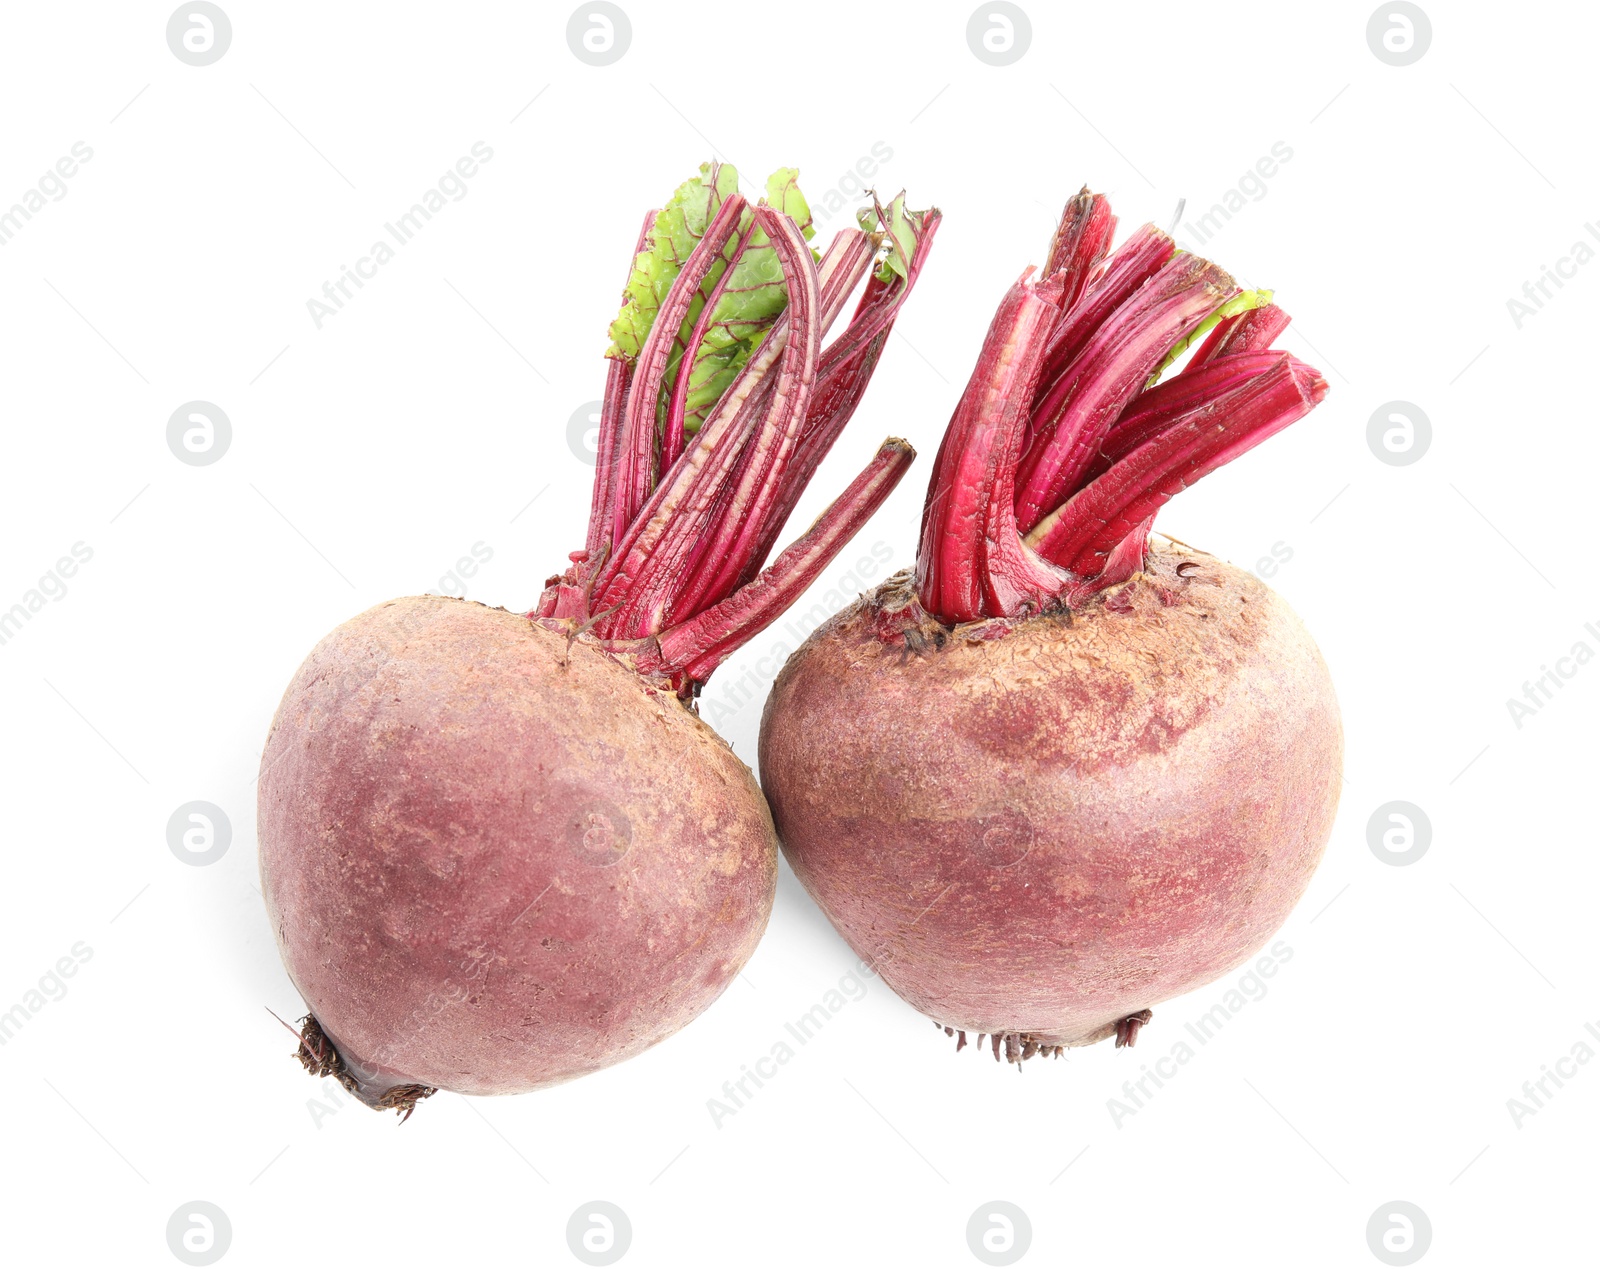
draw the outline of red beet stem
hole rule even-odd
[[[1217,358],[1243,353],[1264,351],[1270,348],[1273,342],[1290,324],[1290,316],[1276,305],[1269,304],[1224,319],[1216,325],[1186,363],[1183,373],[1194,372]]]
[[[763,205],[755,209],[755,221],[769,237],[779,259],[787,289],[790,333],[767,407],[765,424],[752,435],[737,481],[725,492],[722,515],[709,534],[699,534],[695,543],[717,570],[699,593],[714,592],[721,577],[737,578],[753,551],[762,524],[775,500],[805,417],[816,371],[818,332],[818,279],[807,244],[793,220]],[[660,550],[644,562],[615,626],[624,637],[643,637],[660,633],[686,579],[670,566],[671,552]],[[693,612],[695,596],[685,596],[682,610]]]
[[[1261,373],[1272,369],[1283,355],[1281,351],[1241,353],[1219,358],[1197,369],[1189,370],[1140,393],[1122,414],[1102,442],[1097,460],[1088,473],[1089,478],[1097,477],[1118,460],[1161,433],[1193,411],[1208,406]]]
[[[619,461],[624,441],[628,388],[632,378],[633,364],[617,357],[609,362],[596,449],[596,468],[591,507],[591,513],[585,549],[590,560],[596,557],[608,539],[614,520]],[[645,215],[630,262],[630,277],[632,261],[647,248],[659,209],[653,209]]]
[[[771,385],[765,378],[785,344],[771,338],[758,349],[705,424],[635,518],[601,573],[595,599],[601,609],[619,606],[637,583],[637,578],[657,552],[671,550],[670,566],[680,568],[707,525],[747,439],[758,427],[770,401]]]
[[[1286,353],[1280,353],[1272,366],[1204,404],[1185,412],[1163,431],[1112,465],[1106,473],[1088,484],[1029,534],[1029,544],[1046,558],[1085,578],[1097,576],[1112,550],[1177,492],[1306,415],[1327,393],[1327,384],[1318,372]]]
[[[756,349],[697,434],[694,443],[685,449],[614,543],[610,559],[600,574],[594,597],[599,609],[618,609],[655,553],[671,542],[671,567],[679,571],[708,523],[714,507],[749,435],[757,428],[771,398],[772,385],[766,376],[787,347],[788,325],[780,322]],[[612,620],[603,633],[611,634],[619,624]]]
[[[783,488],[739,585],[748,583],[771,550],[805,489],[849,422],[864,395],[896,319],[925,264],[940,220],[937,210],[925,212],[918,240],[907,266],[906,276],[893,275],[889,282],[873,277],[846,330],[823,350],[804,431],[783,481]]]
[[[1063,283],[1062,310],[1071,312],[1109,251],[1116,224],[1107,199],[1102,195],[1092,194],[1085,185],[1066,205],[1047,254],[1044,278],[1060,277]]]
[[[627,406],[613,526],[613,541],[620,539],[647,499],[656,480],[660,440],[658,407],[663,380],[686,317],[705,277],[723,257],[723,250],[736,231],[747,204],[741,195],[735,193],[724,199],[663,300],[637,359]]]
[[[552,577],[533,615],[543,618],[583,618],[588,612],[587,602],[597,568],[608,550],[624,432],[628,390],[632,377],[632,364],[619,358],[609,361],[597,439],[596,470],[585,548],[568,556],[573,565],[567,577]]]
[[[1082,351],[1089,341],[1117,308],[1128,301],[1174,254],[1175,247],[1171,239],[1152,225],[1146,225],[1135,231],[1111,256],[1102,273],[1089,287],[1052,336],[1041,382],[1045,391]]]
[[[752,208],[732,193],[720,205],[659,305],[636,358],[619,355],[608,373],[588,536],[565,573],[550,580],[531,618],[565,621],[570,631],[591,634],[649,678],[665,678],[681,696],[691,697],[714,667],[768,624],[818,575],[891,491],[914,456],[906,442],[892,441],[817,523],[763,572],[762,564],[812,476],[859,402],[897,314],[924,263],[939,213],[906,211],[898,198],[888,212],[878,207],[881,232],[841,231],[817,264],[795,219],[765,204]],[[686,436],[688,380],[735,265],[756,242],[772,251],[782,275],[785,305],[693,436]],[[846,331],[824,349],[821,339],[885,244],[889,255],[867,283]],[[699,290],[720,259],[724,270],[709,296]],[[685,340],[684,325],[697,297],[702,306]],[[650,245],[652,219],[634,256]],[[675,364],[677,372],[671,393],[662,387]]]
[[[724,499],[716,508],[714,525],[701,535],[675,606],[680,611],[699,611],[722,601],[735,589],[753,578],[766,558],[793,505],[784,498],[794,479],[794,462],[805,454],[828,350],[820,352],[806,412],[787,460],[770,474],[772,494],[765,509],[753,515],[735,498]],[[818,333],[820,337],[837,317],[874,256],[875,242],[857,230],[841,232],[818,266]],[[741,528],[751,537],[742,553],[743,564],[736,572],[724,544],[730,535],[741,533],[740,516],[747,521]],[[737,479],[742,486],[756,476],[762,456],[753,445],[744,450]],[[802,489],[816,468],[813,463],[800,480]],[[787,312],[778,322],[787,321]]]
[[[820,289],[819,310],[819,331],[826,333],[837,320],[874,258],[878,240],[858,229],[839,230],[817,264]]]
[[[976,367],[948,426],[930,481],[918,557],[918,593],[923,609],[949,624],[1025,614],[1055,604],[1074,605],[1142,570],[1155,514],[1174,494],[1303,416],[1327,394],[1320,373],[1270,345],[1289,323],[1288,315],[1270,303],[1224,318],[1220,313],[1269,299],[1269,293],[1241,294],[1230,276],[1210,261],[1176,249],[1168,236],[1147,224],[1105,259],[1114,220],[1105,198],[1082,191],[1069,201],[1051,243],[1045,280],[1015,284],[1000,305]],[[1198,345],[1181,371],[1157,380],[1193,338]]]
[[[1104,436],[1126,405],[1143,387],[1171,347],[1201,324],[1235,289],[1231,277],[1206,260],[1186,253],[1176,256],[1109,317],[1088,346],[1034,407],[1034,440],[1019,469],[1016,510],[1024,534],[1067,497],[1093,459]]]
[[[607,538],[615,513],[616,484],[625,428],[628,390],[633,374],[633,365],[621,359],[611,359],[608,364],[596,449],[596,470],[588,535],[585,548],[591,557],[599,552]]]
[[[703,682],[731,653],[772,623],[808,588],[893,491],[916,455],[906,440],[890,438],[879,449],[871,462],[806,531],[754,580],[725,601],[664,633],[658,641],[664,665],[683,670],[691,679]]]
[[[669,370],[676,369],[676,374],[660,442],[661,451],[659,469],[664,472],[675,462],[685,445],[685,422],[687,403],[696,356],[708,333],[717,307],[734,275],[733,264],[729,263],[722,271],[711,292],[707,295],[687,344],[679,344],[676,357],[669,362]],[[753,216],[751,222],[742,234],[732,254],[732,259],[736,261],[749,246],[758,226]]]
[[[1028,281],[1031,268],[1007,293],[988,332],[973,374],[946,430],[925,504],[917,580],[921,605],[951,622],[971,621],[1002,608],[1018,608],[1031,602],[1037,607],[1059,592],[1065,579],[1054,571],[1037,568],[1020,541],[1012,500],[1018,452],[1033,391],[1046,350],[1048,337],[1060,315],[1061,279],[1053,278],[1037,284]]]

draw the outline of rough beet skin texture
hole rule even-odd
[[[710,162],[644,219],[610,339],[586,538],[524,615],[434,596],[396,600],[369,610],[324,638],[294,677],[271,728],[258,787],[262,885],[281,955],[308,1007],[295,1057],[373,1106],[406,1114],[438,1088],[483,1094],[536,1090],[619,1062],[678,1031],[717,998],[751,955],[771,914],[778,848],[769,812],[751,773],[694,711],[708,677],[810,587],[896,487],[916,455],[893,436],[799,537],[772,555],[784,526],[858,406],[932,243],[940,213],[873,201],[878,228],[841,228],[821,254],[810,249],[811,215],[789,168],[774,173],[759,206],[746,202],[732,167]],[[827,335],[860,288],[844,331]]]
[[[819,628],[787,663],[769,696],[760,733],[760,772],[786,858],[843,937],[908,1003],[950,1029],[1004,1039],[1012,1058],[1117,1036],[1129,1043],[1148,1007],[1197,987],[1244,963],[1280,926],[1307,886],[1329,838],[1341,784],[1342,730],[1332,685],[1321,655],[1290,607],[1253,576],[1207,555],[1168,548],[1151,550],[1142,573],[1076,609],[947,628],[920,612],[910,574],[899,574]]]
[[[283,960],[314,1017],[308,1053],[331,1041],[339,1057],[326,1069],[369,1104],[403,1108],[435,1087],[476,1094],[513,1093],[551,1085],[621,1061],[679,1030],[708,1006],[747,962],[766,924],[775,892],[776,844],[768,811],[750,772],[697,716],[586,639],[575,639],[505,610],[425,595],[381,604],[337,628],[312,651],[284,694],[263,757],[258,806],[263,890]]]

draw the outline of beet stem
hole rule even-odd
[[[865,393],[900,310],[911,291],[925,263],[940,221],[938,211],[927,212],[904,279],[897,274],[887,283],[872,277],[845,332],[823,349],[804,431],[783,480],[783,488],[763,528],[751,561],[737,584],[748,584],[770,552],[812,478],[847,425]]]
[[[1041,380],[1046,390],[1079,355],[1090,340],[1116,310],[1126,303],[1173,255],[1176,249],[1170,237],[1151,225],[1145,225],[1133,233],[1110,257],[1103,270],[1089,285],[1076,305],[1067,314],[1050,339]]]
[[[1183,254],[1172,258],[1133,298],[1114,313],[1034,410],[1034,444],[1021,462],[1017,481],[1016,516],[1025,534],[1070,494],[1115,420],[1174,344],[1200,324],[1235,289],[1227,273],[1199,257]]]
[[[695,544],[711,560],[719,561],[719,572],[737,577],[750,553],[764,513],[777,495],[777,484],[790,457],[805,414],[815,376],[818,341],[818,278],[807,246],[795,222],[770,207],[756,207],[754,221],[768,234],[780,262],[788,295],[789,337],[760,422],[754,430],[746,459],[733,487],[725,492],[726,506],[719,528],[696,534],[693,544],[683,532],[674,541],[664,537],[661,546],[641,564],[617,621],[622,637],[646,637],[660,632],[685,580],[675,566],[684,557],[680,548]]]
[[[607,602],[613,595],[627,597],[648,562],[672,540],[681,554],[687,554],[705,527],[729,473],[766,409],[771,387],[765,376],[785,346],[785,341],[769,338],[750,360],[709,419],[658,486],[621,540],[597,587],[596,602]]]
[[[920,603],[950,622],[971,621],[1000,609],[1039,606],[1060,591],[1067,578],[1035,558],[1020,541],[1012,500],[1017,458],[1033,390],[1046,349],[1046,341],[1060,314],[1061,280],[1029,281],[1030,269],[1008,292],[989,329],[975,369],[951,419],[935,463],[924,510],[917,579]]]
[[[1083,189],[1068,202],[1051,242],[1044,280],[1016,283],[1003,299],[939,450],[925,505],[917,569],[917,594],[925,614],[947,625],[1024,615],[1059,603],[1072,607],[1142,571],[1156,512],[1176,493],[1298,419],[1324,398],[1328,386],[1317,371],[1270,346],[1290,321],[1265,290],[1241,291],[1217,264],[1177,249],[1168,235],[1146,224],[1106,258],[1114,223],[1107,200]],[[1189,361],[1163,383],[1162,375],[1186,353]]]
[[[742,455],[746,438],[771,386],[764,382],[769,369],[787,346],[789,323],[787,311],[781,315],[697,435],[696,446],[690,446],[665,475],[652,500],[636,519],[615,565],[602,577],[602,591],[609,594],[616,582],[623,594],[632,586],[627,570],[642,566],[644,559],[655,549],[673,516],[687,514],[694,520],[696,533],[704,535],[720,498],[728,467]],[[842,231],[817,270],[822,286],[819,331],[836,316],[873,255],[877,242],[858,231]],[[694,562],[703,557],[703,546],[697,541],[690,546],[689,564],[679,568],[681,573],[691,573]],[[695,500],[696,491],[711,502]],[[622,554],[632,554],[633,560],[621,560]],[[725,443],[724,435],[731,432],[733,440]]]
[[[1269,350],[1273,342],[1290,324],[1290,316],[1275,304],[1268,304],[1224,319],[1215,326],[1189,359],[1181,373],[1188,374],[1221,357]]]
[[[1304,416],[1326,395],[1327,385],[1318,372],[1284,352],[1271,367],[1221,396],[1180,416],[1169,428],[1120,459],[1037,526],[1027,541],[1035,550],[1081,577],[1095,577],[1111,550],[1176,493]]]
[[[621,359],[612,359],[608,366],[597,440],[595,481],[586,549],[591,556],[611,540],[616,511],[618,472],[626,431],[628,390],[633,377],[633,365]]]
[[[720,604],[663,633],[658,640],[663,664],[701,682],[736,649],[767,627],[808,588],[893,491],[916,455],[914,449],[904,441],[893,437],[881,446],[871,462],[803,535],[781,553],[759,576]]]
[[[1044,274],[1045,278],[1060,277],[1063,283],[1062,306],[1064,312],[1070,312],[1083,294],[1108,253],[1116,225],[1108,200],[1102,195],[1092,194],[1085,185],[1066,205],[1047,254]]]
[[[656,482],[660,437],[658,414],[662,383],[681,328],[706,276],[718,262],[727,263],[723,251],[735,232],[748,203],[737,192],[724,199],[663,300],[638,356],[627,404],[612,539],[618,540],[644,504]]]
[[[873,258],[878,240],[855,229],[840,230],[818,264],[819,302],[818,334],[822,334],[836,320]],[[792,504],[780,500],[742,573],[732,583],[715,590],[704,589],[705,575],[716,568],[703,541],[695,548],[684,571],[689,580],[678,594],[678,608],[684,612],[703,610],[721,601],[756,575],[772,550],[783,524],[774,520],[788,520]],[[824,380],[822,369],[827,348],[818,355],[818,376],[811,385],[811,401],[794,458],[800,458],[818,401],[818,390]],[[792,458],[783,482],[786,493],[798,478],[803,489],[815,468],[796,473]],[[773,334],[787,339],[787,314],[783,314]],[[726,501],[718,502],[714,515],[726,515]],[[749,462],[749,449],[742,453],[740,475]],[[718,530],[708,530],[701,536],[708,536]]]
[[[636,357],[619,354],[608,375],[588,536],[564,573],[550,579],[530,618],[560,622],[574,639],[587,633],[646,677],[665,677],[680,696],[692,697],[712,669],[773,619],[820,573],[897,483],[914,454],[906,443],[891,440],[839,500],[766,570],[761,567],[814,473],[854,411],[882,352],[889,331],[927,256],[939,214],[907,211],[899,194],[886,211],[874,198],[880,230],[842,230],[816,264],[799,224],[783,210],[724,197],[655,312]],[[782,276],[784,306],[693,435],[687,435],[691,376],[701,349],[715,338],[717,300],[732,298],[730,272],[747,251],[769,244]],[[838,339],[823,347],[823,336],[884,247],[880,267],[868,277],[850,323]],[[720,261],[723,268],[707,296],[700,287]],[[651,218],[634,256],[650,242]],[[701,304],[689,331],[683,329],[696,302]]]
[[[753,218],[741,236],[712,290],[705,299],[688,342],[679,349],[677,358],[669,364],[668,371],[676,373],[661,435],[660,470],[668,470],[686,445],[685,427],[688,395],[693,375],[695,359],[710,329],[717,307],[734,275],[734,265],[750,245],[759,223]]]
[[[586,549],[591,559],[611,539],[617,517],[616,507],[619,461],[625,438],[627,397],[634,365],[622,358],[613,358],[609,364],[596,451],[596,468]],[[659,209],[653,209],[645,216],[630,263],[630,278],[634,259],[647,248]]]
[[[871,252],[844,257],[835,265],[832,250],[822,263],[833,265],[825,278],[819,266],[816,335],[819,345],[803,407],[792,416],[780,436],[771,425],[762,436],[778,444],[752,444],[743,454],[734,492],[719,505],[716,521],[703,536],[697,556],[675,604],[677,611],[698,612],[714,606],[754,576],[765,560],[793,505],[785,501],[785,492],[792,487],[791,467],[805,450],[823,355],[819,340],[848,297],[848,291],[871,260]],[[799,484],[802,490],[816,469],[813,463]],[[797,270],[802,257],[794,257]]]
[[[1118,460],[1196,411],[1213,408],[1230,394],[1261,374],[1272,371],[1285,353],[1270,350],[1263,352],[1241,353],[1219,358],[1195,370],[1189,370],[1141,393],[1133,400],[1101,443],[1099,454],[1086,476],[1096,478]]]

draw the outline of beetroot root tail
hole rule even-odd
[[[394,1086],[373,1101],[362,1096],[358,1080],[347,1068],[336,1047],[328,1037],[314,1015],[308,1014],[301,1020],[300,1043],[294,1055],[307,1072],[320,1078],[332,1076],[351,1095],[378,1110],[396,1110],[400,1115],[400,1124],[408,1120],[419,1102],[431,1096],[437,1091],[436,1087],[413,1083]]]
[[[974,1046],[981,1052],[986,1038],[990,1040],[990,1049],[998,1063],[1003,1053],[1007,1063],[1016,1064],[1020,1070],[1023,1061],[1036,1056],[1061,1058],[1066,1046],[1050,1043],[1028,1033],[1009,1032],[989,1035],[978,1034]],[[956,1037],[956,1052],[961,1052],[969,1043],[967,1032],[934,1021],[934,1025],[947,1035]]]
[[[1115,1048],[1134,1047],[1140,1029],[1151,1021],[1153,1014],[1148,1007],[1117,1022]]]

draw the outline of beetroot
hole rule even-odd
[[[1252,576],[1190,547],[1150,545],[1152,517],[1168,497],[1307,413],[1327,392],[1318,372],[1269,344],[1289,321],[1266,292],[1240,291],[1226,273],[1146,225],[1107,258],[1114,222],[1105,199],[1084,191],[1068,203],[1040,280],[1029,270],[1006,296],[948,429],[930,482],[916,573],[900,573],[819,628],[779,672],[762,721],[759,766],[783,849],[795,872],[847,941],[904,998],[964,1044],[971,1033],[1014,1061],[1108,1038],[1130,1045],[1156,1004],[1229,972],[1267,942],[1305,890],[1330,834],[1341,783],[1342,731],[1332,684],[1317,648],[1286,604]],[[1189,349],[1181,371],[1160,378]]]
[[[263,891],[285,965],[309,1007],[297,1056],[318,1075],[333,1075],[367,1104],[406,1112],[435,1089],[499,1094],[539,1088],[613,1064],[672,1034],[704,1010],[744,966],[768,920],[775,887],[776,844],[765,802],[749,771],[693,711],[699,688],[720,662],[774,620],[815,579],[893,489],[914,455],[906,442],[892,439],[819,519],[763,571],[762,564],[810,478],[854,411],[931,243],[938,215],[875,206],[876,227],[842,231],[817,259],[807,245],[811,217],[788,169],[773,175],[763,205],[747,205],[731,168],[711,163],[646,221],[613,335],[588,540],[527,615],[427,595],[384,603],[336,629],[314,649],[284,694],[261,762],[259,821]],[[821,339],[863,278],[862,296],[844,333],[824,347]]]

